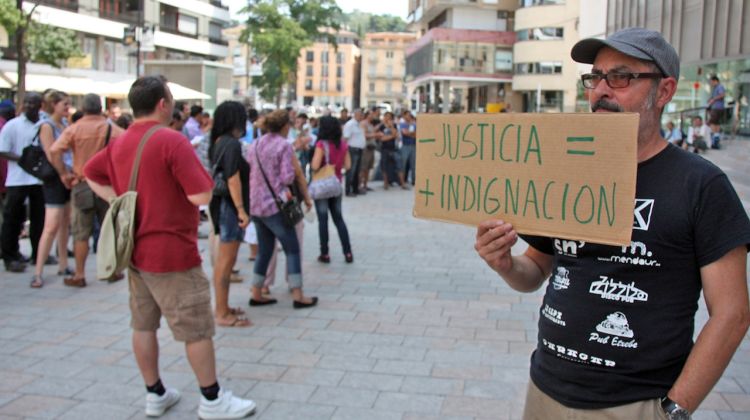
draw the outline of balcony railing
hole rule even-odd
[[[215,44],[226,46],[228,46],[228,41],[225,40],[220,37],[215,37],[209,36],[209,42]]]
[[[70,11],[77,12],[78,10],[79,4],[78,0],[39,0],[35,3],[42,5],[48,6]]]
[[[118,13],[102,10],[100,8],[99,15],[102,18],[113,20],[124,23],[138,25],[140,22],[139,16],[139,12],[128,12]]]
[[[160,31],[176,35],[192,38],[196,39],[199,37],[195,34],[191,34],[182,32],[180,32],[176,26],[164,25],[160,25],[159,28]]]

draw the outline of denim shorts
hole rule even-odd
[[[240,228],[236,211],[226,200],[222,200],[220,207],[219,226],[219,236],[221,242],[231,242],[236,241],[241,242],[244,238],[244,229]]]

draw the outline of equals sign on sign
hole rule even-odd
[[[578,155],[592,156],[596,153],[592,150],[584,150],[569,148],[572,147],[584,147],[588,143],[593,143],[595,137],[567,137],[566,142],[567,140],[568,145],[567,154]]]

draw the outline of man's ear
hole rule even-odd
[[[672,77],[663,78],[659,83],[657,94],[657,107],[663,108],[669,103],[676,92],[677,86],[677,80]]]

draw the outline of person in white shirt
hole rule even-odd
[[[683,138],[681,129],[675,127],[674,122],[668,121],[666,126],[666,130],[665,134],[666,140],[675,145],[681,147],[683,143]]]
[[[345,191],[347,196],[351,197],[355,197],[359,194],[365,194],[365,191],[359,191],[362,154],[366,144],[365,134],[359,122],[365,119],[362,111],[358,109],[354,111],[354,116],[345,123],[343,127],[343,138],[348,143],[351,162],[351,167],[346,172]]]
[[[689,129],[687,136],[687,142],[682,146],[686,150],[692,150],[697,154],[708,149],[708,141],[711,137],[711,131],[708,125],[704,125],[702,117],[696,115],[693,119],[693,124]]]

